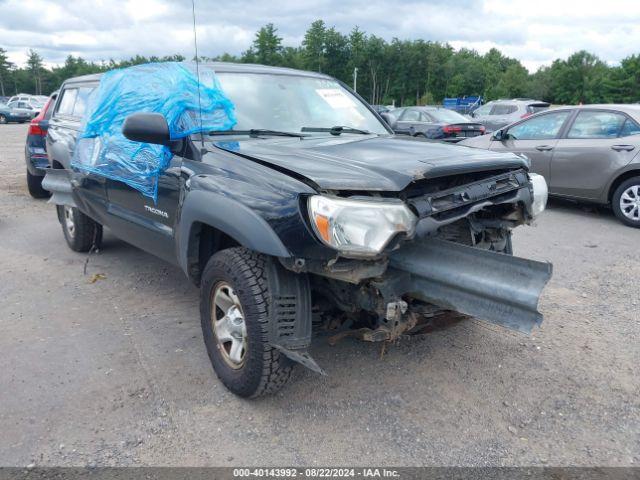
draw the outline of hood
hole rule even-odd
[[[526,161],[513,154],[492,152],[456,145],[415,140],[409,137],[376,136],[365,136],[344,134],[340,136],[296,138],[285,137],[253,138],[236,141],[222,141],[214,142],[215,147],[296,175],[305,177],[323,190],[347,190],[400,191],[416,180],[479,171],[527,167]]]

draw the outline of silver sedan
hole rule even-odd
[[[617,217],[624,223],[630,226],[640,228],[640,129],[640,105],[585,105],[548,110],[507,126],[490,134],[464,140],[458,145],[524,154],[531,160],[531,171],[543,175],[547,182],[550,195],[568,198],[580,201],[610,204]]]

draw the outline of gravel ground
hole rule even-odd
[[[278,395],[254,401],[240,400],[225,390],[211,369],[201,337],[198,313],[198,292],[178,270],[106,233],[103,250],[90,259],[87,275],[83,275],[84,256],[67,249],[52,205],[28,197],[23,152],[26,125],[0,125],[0,455],[0,465],[208,465],[435,465],[510,466],[533,465],[627,466],[640,464],[640,411],[638,366],[640,362],[639,231],[620,225],[609,212],[554,201],[535,227],[519,227],[514,240],[516,255],[554,262],[554,276],[540,303],[546,322],[529,338],[474,320],[393,347],[380,359],[380,347],[348,339],[333,347],[318,341],[311,352],[330,375],[324,378],[299,368],[292,383]],[[98,272],[106,277],[91,284],[88,280]]]

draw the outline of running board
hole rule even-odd
[[[52,195],[48,202],[57,205],[62,205],[77,206],[71,194],[72,188],[70,176],[70,172],[65,169],[47,169],[45,176],[42,182],[42,188],[52,193]]]
[[[409,244],[390,255],[390,267],[409,275],[408,283],[403,282],[403,289],[409,296],[525,333],[531,333],[533,326],[542,324],[543,316],[537,309],[540,294],[552,275],[552,265],[441,240],[430,239]]]

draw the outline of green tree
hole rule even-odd
[[[11,76],[11,71],[14,65],[8,59],[7,52],[4,48],[0,48],[0,95],[4,96],[7,94],[9,87],[8,83],[9,83]]]
[[[529,73],[519,62],[511,65],[502,73],[498,82],[496,90],[501,93],[500,95],[508,98],[523,97],[526,95],[528,88],[528,81]]]
[[[265,65],[279,65],[282,60],[282,38],[277,35],[277,29],[271,22],[261,28],[256,34],[252,46],[250,56],[252,61]]]
[[[42,95],[42,80],[43,60],[41,56],[34,50],[30,49],[27,54],[27,65],[32,75],[33,83],[34,87],[34,91],[36,95]]]
[[[551,95],[556,103],[572,104],[601,102],[605,100],[605,81],[608,67],[597,56],[585,51],[579,51],[570,56],[567,60],[555,60],[551,67]]]
[[[326,27],[324,21],[320,20],[315,20],[305,34],[302,44],[304,63],[305,68],[320,72],[324,72],[325,60],[325,41]]]

